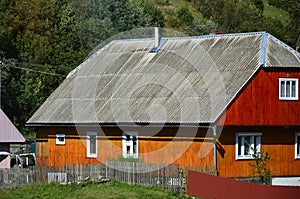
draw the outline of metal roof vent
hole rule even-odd
[[[159,30],[156,26],[154,29],[155,37],[155,46],[153,47],[158,48],[160,44],[160,39]]]
[[[154,47],[148,52],[153,53],[157,53],[167,40],[166,39],[162,39],[160,38],[159,29],[160,28],[156,27],[154,29],[154,36],[155,42]]]

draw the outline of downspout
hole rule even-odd
[[[216,133],[217,127],[215,124],[212,128],[213,132],[213,137],[214,151],[214,164],[213,166],[215,171],[217,171],[217,145],[216,138],[217,134]]]
[[[214,158],[213,156],[214,160],[213,167],[216,172],[217,170],[217,125],[215,124],[212,126],[200,126],[198,127],[204,128],[208,128],[212,129],[213,133],[213,154]]]

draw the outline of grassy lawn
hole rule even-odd
[[[86,183],[77,185],[75,184],[65,185],[61,185],[53,183],[50,184],[46,183],[35,183],[19,188],[4,191],[0,193],[0,199],[13,198],[52,198],[82,198],[80,199],[89,198],[138,198],[142,199],[153,198],[189,198],[182,194],[176,194],[162,190],[153,188],[138,186],[136,185],[132,186],[122,183],[113,181],[106,183],[102,184]]]
[[[288,12],[285,11],[279,8],[274,7],[267,4],[265,4],[265,6],[264,15],[267,16],[276,18],[286,22],[289,20],[289,16]]]

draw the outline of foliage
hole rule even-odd
[[[1,198],[5,199],[14,198],[142,198],[140,197],[147,198],[191,198],[184,195],[180,195],[162,190],[153,188],[140,186],[136,185],[132,186],[122,183],[115,181],[110,181],[110,182],[102,184],[91,183],[77,184],[60,185],[55,183],[35,183],[25,186],[21,188],[17,188],[1,192]]]
[[[185,27],[184,31],[189,35],[196,36],[204,35],[208,35],[211,31],[211,30],[216,28],[217,26],[213,21],[209,20],[202,20],[194,19],[191,25]]]
[[[189,26],[193,23],[194,19],[193,15],[192,14],[188,8],[187,7],[184,7],[180,8],[177,12],[177,17],[182,25],[183,26]]]
[[[145,3],[141,5],[132,4],[130,0],[118,0],[114,1],[106,0],[93,0],[89,1],[73,0],[69,1],[65,0],[4,0],[0,2],[1,7],[0,14],[1,19],[0,24],[0,59],[4,64],[2,68],[1,93],[2,97],[1,106],[10,118],[21,131],[29,132],[24,126],[26,122],[51,93],[61,82],[64,79],[58,75],[48,75],[51,74],[60,74],[67,75],[71,70],[82,62],[91,50],[100,43],[116,33],[140,27],[153,26],[164,26],[164,20],[163,16],[158,8],[150,4]]]
[[[130,158],[125,158],[122,156],[121,156],[116,159],[111,159],[111,161],[124,162],[141,162],[142,160],[137,158],[129,157]]]
[[[253,164],[250,163],[249,165],[254,169],[254,175],[258,177],[263,184],[270,184],[271,182],[271,171],[269,167],[268,169],[268,163],[270,159],[270,155],[268,153],[261,149],[261,151],[252,148],[252,149],[254,152],[253,156],[254,160],[255,163]]]
[[[2,77],[1,82],[1,107],[22,132],[29,130],[24,127],[26,121],[61,82],[63,77],[48,74],[61,74],[65,75],[82,62],[89,53],[93,49],[100,43],[120,32],[142,27],[150,27],[154,26],[165,27],[181,31],[190,35],[199,35],[208,34],[211,29],[224,29],[225,33],[264,30],[269,32],[298,50],[300,46],[300,28],[299,24],[300,18],[300,2],[296,0],[287,1],[279,0],[268,0],[269,4],[277,7],[272,7],[262,0],[213,0],[173,0],[92,0],[86,1],[74,0],[3,0],[0,3],[0,59],[4,64],[1,68]]]

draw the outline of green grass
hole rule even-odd
[[[279,19],[286,22],[289,20],[289,13],[286,11],[279,8],[277,8],[273,6],[271,6],[267,4],[265,4],[264,15],[268,17],[271,17]]]
[[[134,185],[131,186],[126,184],[114,181],[110,181],[110,182],[102,184],[97,184],[90,182],[79,184],[61,185],[54,183],[46,184],[48,183],[35,183],[19,188],[12,189],[4,191],[0,193],[0,199],[18,198],[22,198],[26,199],[33,198],[78,198],[82,199],[89,198],[120,198],[138,198],[142,199],[163,198],[190,198],[182,194],[177,194],[159,189]]]

